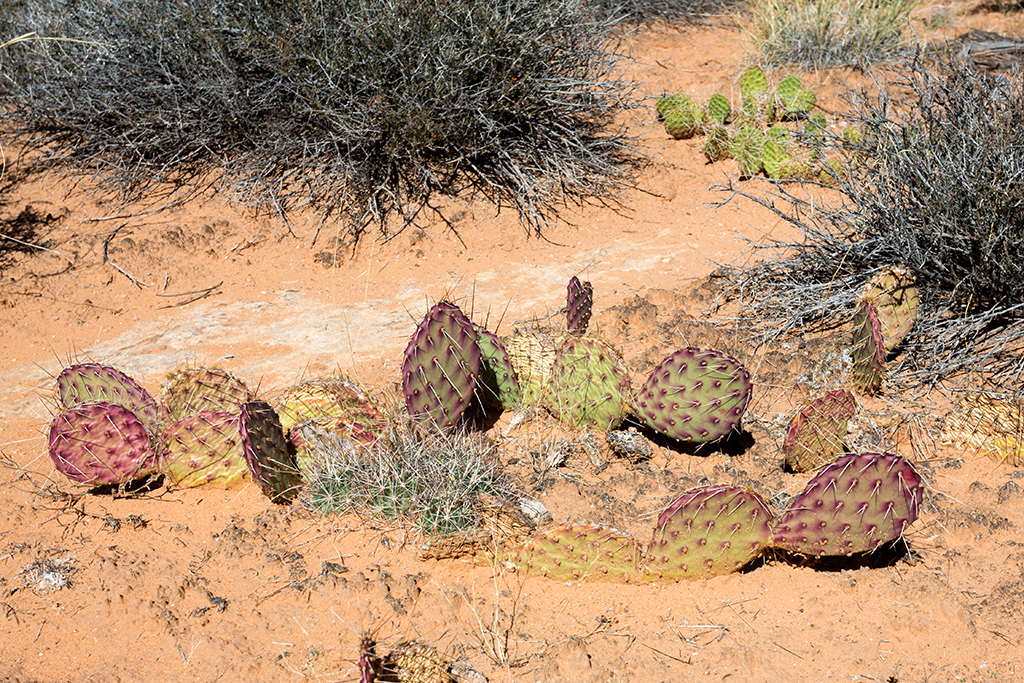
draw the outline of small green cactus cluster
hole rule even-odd
[[[760,494],[742,487],[722,484],[696,487],[675,498],[661,514],[646,546],[622,531],[589,524],[564,523],[541,532],[510,555],[510,562],[517,570],[565,581],[602,581],[622,583],[710,578],[739,570],[770,548],[804,556],[847,556],[869,552],[900,537],[918,517],[923,493],[923,480],[909,461],[892,454],[864,453],[841,456],[822,466],[785,510],[777,514]]]
[[[911,274],[906,268],[899,266],[889,266],[879,271],[865,286],[861,294],[853,322],[852,354],[853,358],[852,383],[857,390],[868,395],[878,393],[884,377],[886,360],[897,348],[909,332],[918,316],[919,300],[918,291]]]
[[[57,394],[61,409],[49,426],[48,451],[57,469],[79,485],[122,487],[156,474],[163,474],[170,485],[181,488],[209,485],[231,488],[253,480],[273,502],[286,503],[295,498],[310,464],[297,462],[296,453],[303,453],[299,427],[312,421],[364,445],[372,443],[383,428],[384,417],[357,386],[342,377],[308,383],[287,390],[275,406],[257,399],[243,382],[224,369],[207,367],[185,368],[170,374],[162,389],[159,403],[133,379],[116,368],[95,363],[78,363],[65,369],[57,376]]]
[[[773,92],[769,86],[767,77],[759,66],[750,66],[740,76],[741,107],[734,108],[727,97],[715,92],[702,107],[689,95],[682,93],[660,97],[656,103],[656,109],[669,134],[676,139],[687,139],[702,134],[707,135],[701,150],[711,164],[727,158],[735,159],[742,176],[749,177],[764,173],[772,179],[801,180],[816,180],[830,184],[835,182],[841,170],[836,162],[821,158],[821,144],[826,121],[823,115],[813,111],[817,104],[817,96],[794,75],[786,75]]]

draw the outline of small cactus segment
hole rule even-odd
[[[724,159],[729,158],[729,152],[730,140],[728,130],[721,126],[717,126],[709,132],[702,147],[702,151],[709,163],[714,163]]]
[[[670,112],[684,105],[692,99],[689,96],[683,93],[671,95],[666,95],[658,98],[656,102],[656,110],[658,114],[659,120],[664,120]]]
[[[79,405],[57,416],[51,424],[48,436],[49,452],[57,470],[73,481],[94,486],[123,484],[157,472],[159,464],[158,452],[147,427],[132,411],[120,404],[97,401]]]
[[[635,406],[639,414],[650,427],[674,439],[696,443],[712,442],[723,437],[738,426],[751,397],[752,383],[749,373],[739,361],[719,351],[706,349],[686,348],[673,353],[657,366],[638,393]]]
[[[506,344],[506,349],[522,389],[522,401],[524,405],[539,406],[544,398],[552,366],[555,360],[557,346],[561,343],[562,339],[550,336],[538,330],[522,330],[515,333]]]
[[[299,423],[312,419],[329,419],[340,420],[350,425],[354,436],[368,445],[374,442],[385,429],[387,423],[380,411],[360,386],[344,377],[335,377],[302,383],[287,390],[274,404],[285,432],[289,433]]]
[[[617,530],[587,524],[563,523],[537,536],[518,549],[511,560],[521,572],[535,572],[556,580],[567,581],[601,581],[623,583],[635,581],[640,577],[639,564],[642,558],[641,548],[635,539]]]
[[[481,355],[481,371],[475,389],[478,397],[485,407],[500,409],[513,409],[522,402],[522,393],[513,364],[504,346],[495,334],[477,326],[477,340]]]
[[[805,117],[818,102],[815,93],[808,89],[804,88],[799,78],[794,75],[789,75],[781,81],[776,91],[776,106],[781,109],[783,118],[791,119]]]
[[[917,288],[909,271],[904,267],[895,266],[884,269],[875,275],[866,285],[861,295],[861,300],[871,300],[874,304],[880,325],[886,354],[891,353],[908,334],[917,317],[919,300]]]
[[[253,399],[253,394],[242,381],[226,370],[213,367],[199,367],[179,370],[169,375],[162,389],[162,401],[171,421],[176,422],[187,416],[204,411],[217,412],[238,412],[242,404]]]
[[[954,409],[945,416],[940,439],[941,443],[960,449],[970,449],[996,458],[1014,466],[1022,466],[1024,455],[1021,448],[1024,443],[1024,399],[1019,398],[1001,399],[989,393],[981,392],[964,395]]]
[[[402,369],[403,390],[407,408],[410,414],[437,429],[444,430],[455,427],[472,401],[476,382],[481,370],[481,353],[473,324],[455,304],[442,301],[432,307],[418,326],[406,349]]]
[[[856,402],[852,393],[845,390],[835,390],[827,393],[817,398],[799,412],[792,421],[783,446],[786,464],[795,472],[808,472],[840,456],[843,451],[843,441],[846,437],[848,422],[856,410]]]
[[[864,299],[853,319],[853,331],[852,352],[853,364],[851,378],[856,390],[871,396],[880,389],[884,374],[884,366],[886,354],[878,313],[872,301]]]
[[[240,418],[240,433],[244,456],[252,477],[273,503],[289,503],[298,493],[302,483],[291,444],[286,438],[279,417],[271,405],[263,401],[251,401],[241,405]]]
[[[617,351],[601,341],[589,338],[568,338],[559,349],[551,369],[548,395],[545,403],[563,422],[575,428],[593,426],[603,430],[615,429],[624,419],[629,393],[629,376]]]
[[[756,493],[736,486],[715,485],[695,488],[676,499],[660,516],[647,552],[648,577],[662,580],[701,579],[737,571],[760,554],[771,538],[770,526],[773,514],[767,503]]]
[[[721,125],[725,124],[731,114],[731,104],[726,96],[720,93],[715,93],[710,98],[705,108],[709,120]]]
[[[89,402],[105,402],[121,405],[128,409],[149,429],[151,434],[158,434],[161,420],[160,408],[153,397],[133,379],[116,368],[95,363],[81,363],[65,368],[58,376],[56,381],[59,398],[64,408],[70,409]]]
[[[201,411],[203,412],[188,416],[166,428],[162,439],[165,453],[163,468],[171,483],[179,487],[186,488],[209,484],[229,488],[245,483],[248,473],[248,467],[243,454],[239,413]]]
[[[768,87],[767,79],[762,69],[758,65],[754,65],[747,68],[741,76],[741,82],[740,86],[741,94],[744,100],[757,97],[766,91]]]
[[[408,641],[402,640],[383,659],[380,676],[376,681],[399,681],[403,683],[455,683],[456,679],[452,674],[452,663],[433,647],[421,641]]]
[[[678,95],[678,105],[666,112],[664,122],[666,131],[675,139],[689,139],[700,133],[703,128],[704,112],[699,105],[686,95]]]
[[[570,280],[567,289],[567,302],[566,306],[567,326],[569,334],[579,336],[585,334],[592,314],[593,296],[593,288],[589,281],[581,281],[574,275]]]
[[[762,152],[763,167],[768,177],[777,180],[783,178],[783,170],[786,166],[786,163],[790,161],[790,157],[785,149],[784,145],[770,138],[765,140]]]
[[[768,137],[762,130],[752,125],[743,125],[737,133],[731,139],[729,143],[728,155],[737,161],[741,174],[745,176],[754,176],[760,173],[763,163],[763,150]]]
[[[899,538],[918,517],[923,491],[922,479],[911,464],[899,455],[864,453],[840,457],[819,471],[772,526],[772,544],[781,549],[808,555],[847,555],[874,550],[880,545]]]

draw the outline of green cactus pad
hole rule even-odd
[[[83,363],[73,365],[63,370],[56,379],[57,389],[61,403],[65,409],[74,408],[85,403],[96,402],[104,402],[122,405],[134,414],[147,428],[154,435],[159,433],[162,416],[159,406],[149,393],[133,379],[116,368],[95,363]]]
[[[783,550],[808,555],[847,555],[874,550],[880,545],[899,538],[918,516],[923,494],[922,479],[911,463],[897,455],[870,453],[842,456],[819,471],[772,526],[772,545]]]
[[[749,373],[739,361],[719,351],[707,349],[687,348],[678,351],[665,358],[655,369],[637,394],[635,406],[639,416],[652,428],[674,439],[696,443],[707,443],[720,439],[739,426],[742,415],[751,397],[752,383]]]
[[[243,452],[239,413],[202,411],[188,416],[166,428],[163,435],[164,457],[163,470],[172,484],[183,489],[207,484],[227,488],[239,486],[247,481],[249,472]]]
[[[861,300],[870,300],[874,303],[881,329],[886,354],[891,353],[907,335],[917,318],[919,305],[918,291],[911,274],[905,267],[891,266],[880,271],[867,283],[861,295]]]
[[[765,141],[762,152],[763,167],[768,177],[777,180],[783,177],[782,171],[787,162],[791,161],[790,156],[783,145],[770,138]]]
[[[294,449],[286,437],[278,415],[271,405],[263,401],[250,401],[240,407],[240,433],[243,449],[243,454],[253,479],[274,503],[288,503],[297,496],[302,482],[295,458]]]
[[[744,99],[756,97],[767,90],[768,84],[766,76],[761,68],[757,64],[749,67],[742,73],[740,81],[740,90]]]
[[[689,96],[683,93],[677,93],[679,94],[667,95],[658,98],[656,102],[656,110],[661,121],[672,111],[682,106],[686,106],[693,100]]]
[[[473,400],[475,384],[480,374],[482,361],[475,328],[472,323],[454,303],[442,301],[432,307],[418,326],[405,350],[402,372],[403,393],[409,414],[439,430],[450,429],[457,425]]]
[[[709,162],[713,163],[724,159],[729,158],[729,144],[730,142],[728,130],[721,126],[717,126],[710,131],[707,136],[701,150]]]
[[[169,375],[161,391],[162,402],[171,422],[176,422],[187,416],[204,411],[215,412],[238,412],[242,404],[253,399],[253,394],[242,381],[226,370],[214,367],[199,367],[179,370]]]
[[[579,336],[585,334],[592,314],[593,296],[593,287],[589,281],[580,281],[577,276],[572,276],[567,287],[567,301],[566,305],[567,327],[569,334]]]
[[[717,485],[701,487],[688,491],[674,501],[660,516],[647,552],[648,578],[664,580],[701,579],[737,571],[760,554],[771,538],[770,526],[773,514],[767,503],[756,493],[736,486]]]
[[[522,403],[522,393],[513,364],[504,346],[495,334],[477,326],[477,340],[481,355],[481,371],[475,389],[477,396],[487,408],[512,409]]]
[[[551,371],[545,404],[561,421],[574,428],[593,426],[603,430],[615,429],[621,422],[625,415],[629,392],[629,376],[618,352],[604,342],[589,338],[568,338],[558,350]]]
[[[876,307],[871,300],[863,300],[854,316],[853,325],[852,356],[853,360],[851,379],[856,389],[864,394],[872,395],[880,389],[884,375],[886,355],[884,341]]]
[[[731,114],[731,104],[727,97],[720,93],[714,93],[707,103],[705,109],[708,119],[720,125],[725,124]]]
[[[744,125],[729,142],[729,156],[736,160],[741,174],[745,176],[754,176],[760,173],[763,163],[763,152],[767,137],[763,131],[753,125]]]
[[[536,573],[559,581],[600,581],[621,583],[636,582],[640,577],[640,563],[643,555],[639,543],[627,534],[615,530],[587,524],[564,523],[537,536],[516,551],[511,559],[519,571],[526,573]]]
[[[158,450],[146,425],[127,407],[114,403],[96,401],[79,405],[58,415],[51,423],[48,436],[49,453],[57,470],[75,482],[94,486],[124,484],[157,472],[159,465]]]
[[[704,113],[691,99],[690,101],[671,110],[666,114],[664,123],[666,132],[675,139],[689,139],[700,133],[703,128]]]
[[[851,392],[844,390],[835,390],[827,393],[817,398],[798,412],[791,422],[782,450],[785,455],[785,463],[795,472],[808,472],[841,455],[843,451],[843,441],[846,436],[848,421],[854,414],[856,409],[856,400]]]
[[[517,376],[523,394],[522,399],[523,405],[540,406],[546,395],[548,382],[558,346],[562,343],[564,337],[550,335],[542,331],[527,329],[518,331],[506,342],[505,347]]]

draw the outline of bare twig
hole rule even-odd
[[[126,222],[108,234],[103,243],[103,256],[104,262],[109,264],[129,279],[134,284],[140,288],[153,286],[153,285],[141,282],[125,270],[109,259],[108,252],[109,243],[120,230],[128,224]]]

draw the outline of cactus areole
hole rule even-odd
[[[738,360],[716,350],[687,348],[673,353],[657,366],[638,393],[635,402],[638,413],[650,427],[674,439],[696,443],[705,443],[718,440],[739,426],[741,417],[749,402],[752,389],[750,374]]]

